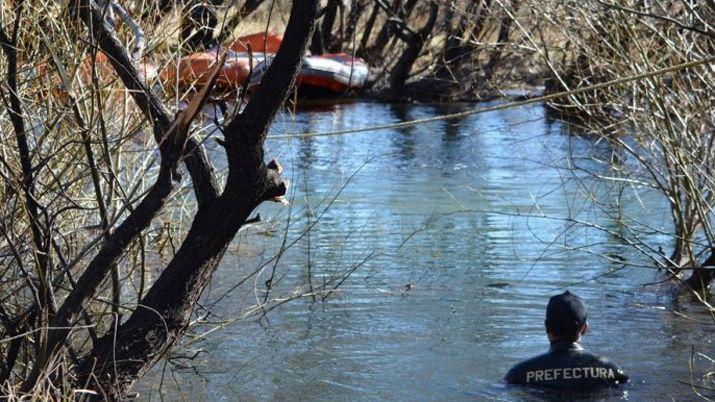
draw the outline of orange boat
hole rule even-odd
[[[246,84],[251,70],[251,61],[255,67],[264,59],[263,54],[268,53],[272,54],[277,52],[282,42],[282,36],[272,32],[266,34],[259,33],[241,36],[229,46],[229,54],[223,67],[216,81],[216,90],[223,92],[231,92]],[[210,69],[218,58],[216,50],[205,52],[195,53],[180,59],[178,63],[165,69],[161,74],[161,81],[166,86],[184,88],[205,86],[208,81]],[[248,53],[249,47],[253,54]]]
[[[301,89],[306,90],[323,89],[333,93],[338,94],[363,87],[367,79],[369,71],[367,65],[363,59],[354,57],[344,53],[335,53],[331,54],[325,54],[318,56],[305,56],[296,79],[296,85]]]
[[[230,49],[236,52],[248,52],[249,45],[252,52],[257,53],[267,53],[271,54],[277,52],[283,40],[283,36],[273,32],[269,32],[266,34],[262,33],[258,33],[242,36],[240,37],[229,46]]]
[[[296,80],[296,85],[301,93],[305,96],[339,95],[350,90],[357,90],[364,86],[368,78],[369,68],[363,60],[344,53],[336,53],[317,56],[304,56]],[[256,66],[250,80],[250,88],[255,89],[272,63],[273,57],[268,55],[265,61]]]
[[[172,66],[164,70],[161,74],[161,79],[164,85],[173,86],[177,85],[181,88],[198,87],[205,85],[208,82],[210,69],[216,62],[218,57],[216,52],[200,52],[185,57],[180,60],[177,66]],[[215,84],[217,89],[223,91],[231,91],[246,84],[249,75],[251,59],[248,54],[230,52],[222,69],[219,74]],[[254,56],[254,63],[257,63],[256,59]]]

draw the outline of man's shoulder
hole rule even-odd
[[[580,353],[582,361],[589,361],[592,365],[601,367],[612,368],[616,370],[623,371],[621,367],[610,359],[604,356],[589,352],[584,351]]]

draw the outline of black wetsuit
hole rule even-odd
[[[628,374],[620,367],[604,358],[585,352],[579,344],[574,342],[556,342],[551,345],[549,352],[543,354],[522,362],[512,367],[505,377],[506,383],[549,388],[589,390],[602,387],[614,386],[628,381]]]

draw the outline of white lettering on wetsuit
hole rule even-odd
[[[595,367],[575,367],[571,368],[559,368],[539,370],[530,371],[526,372],[526,383],[546,381],[578,379],[586,379],[590,378],[599,379],[615,379],[615,374],[613,368]]]

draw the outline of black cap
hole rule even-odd
[[[546,318],[545,323],[548,331],[557,334],[568,334],[576,332],[586,323],[587,317],[587,309],[581,298],[567,291],[562,294],[552,296],[549,300],[546,311]]]

